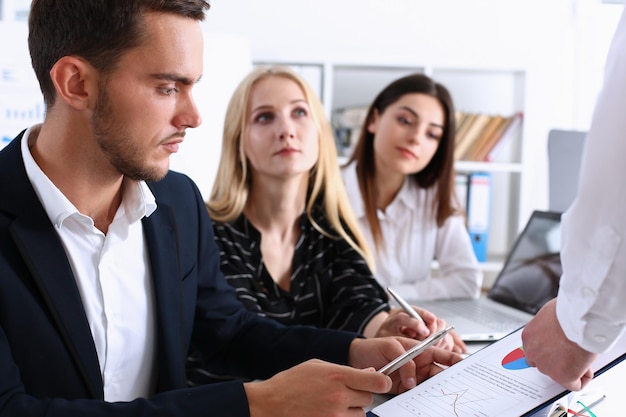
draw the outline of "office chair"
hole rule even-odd
[[[586,133],[582,131],[559,130],[555,129],[549,132],[548,141],[548,165],[549,187],[549,211],[564,212],[573,201],[576,195],[577,191],[580,172],[582,155]]]

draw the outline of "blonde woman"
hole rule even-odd
[[[240,300],[251,310],[285,324],[302,324],[358,332],[367,336],[402,335],[421,339],[446,324],[427,311],[420,311],[426,321],[426,326],[403,312],[390,313],[386,293],[373,276],[373,258],[358,227],[344,188],[338,164],[333,134],[320,101],[301,77],[287,67],[273,67],[256,68],[239,85],[230,101],[226,115],[220,163],[215,183],[207,207],[214,223],[215,237],[221,252],[221,268],[229,283],[236,288]],[[452,348],[451,339],[447,339],[442,346]]]

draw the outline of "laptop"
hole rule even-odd
[[[551,211],[534,211],[507,256],[503,266],[488,294],[477,299],[463,299],[420,301],[409,300],[411,304],[427,309],[443,319],[448,323],[455,326],[455,330],[465,342],[495,341],[526,324],[545,303],[557,295],[559,280],[562,272],[560,260],[560,213]]]

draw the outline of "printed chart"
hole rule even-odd
[[[526,369],[530,367],[526,361],[523,349],[520,347],[512,351],[503,358],[502,363],[503,368],[510,370],[517,370]]]
[[[521,331],[518,331],[475,353],[462,361],[435,375],[413,389],[397,396],[374,408],[372,413],[380,417],[488,417],[519,416],[551,400],[565,390],[549,378],[527,364],[521,341]]]
[[[414,388],[396,396],[375,407],[371,413],[379,417],[504,417],[525,415],[533,410],[553,405],[554,400],[567,393],[564,388],[526,363],[521,338],[520,329],[431,377]],[[621,359],[626,349],[626,335],[594,362],[593,367],[597,370],[614,360]]]
[[[443,416],[464,417],[487,416],[480,410],[489,410],[489,415],[501,415],[511,404],[501,400],[502,394],[490,386],[475,378],[461,377],[454,375],[433,386],[417,392],[398,404],[405,410],[415,416],[422,417]]]

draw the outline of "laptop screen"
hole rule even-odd
[[[488,297],[494,300],[530,313],[535,314],[548,301],[557,295],[560,277],[562,272],[560,258],[560,240],[561,236],[560,225],[560,213],[541,211],[534,211],[524,229],[519,235],[510,252],[501,271],[489,292]]]

